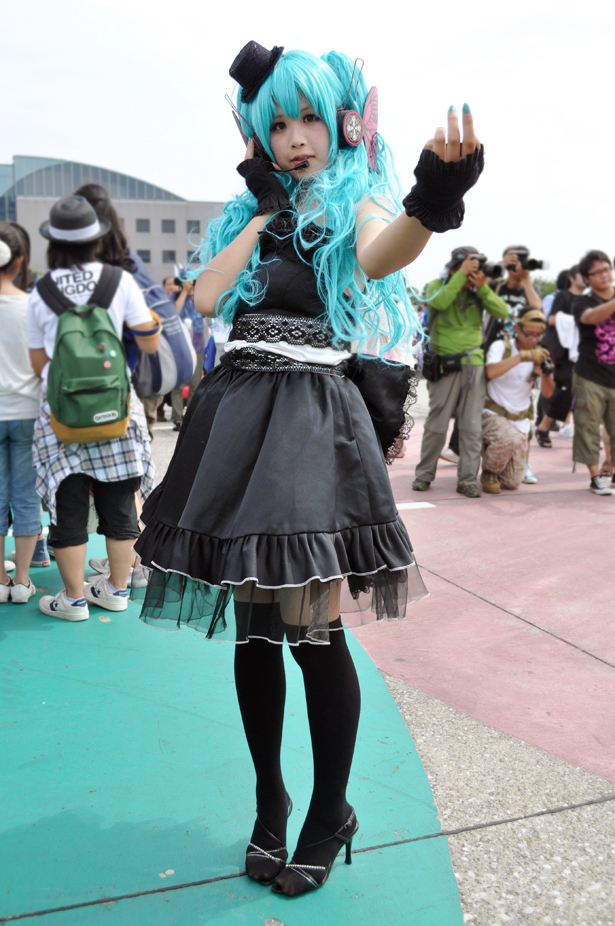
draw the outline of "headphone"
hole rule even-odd
[[[364,131],[364,125],[362,117],[356,110],[352,109],[347,110],[342,108],[337,110],[336,116],[337,120],[338,144],[338,148],[354,147],[358,146],[363,139]]]
[[[347,94],[342,107],[337,110],[336,116],[337,122],[338,148],[357,147],[364,137],[364,124],[362,116],[352,106],[358,86],[364,63],[362,59],[356,59],[354,65]],[[350,108],[345,108],[350,100]]]

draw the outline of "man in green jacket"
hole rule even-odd
[[[444,447],[451,417],[455,416],[458,422],[460,445],[457,492],[471,498],[481,497],[477,482],[482,441],[481,423],[486,387],[484,364],[482,317],[484,311],[496,319],[508,319],[509,310],[505,302],[489,288],[488,279],[480,269],[477,248],[459,247],[454,249],[447,267],[448,276],[444,284],[440,278],[427,284],[425,300],[428,306],[428,328],[431,350],[443,359],[448,372],[439,364],[440,379],[436,382],[428,381],[429,413],[425,423],[420,458],[412,488],[417,491],[426,491],[435,477],[438,458]]]

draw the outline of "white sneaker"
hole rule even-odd
[[[89,618],[89,611],[85,598],[78,599],[71,603],[67,600],[66,591],[62,590],[55,596],[46,595],[41,598],[39,602],[39,609],[47,615],[70,621],[81,621]]]
[[[605,477],[601,476],[591,477],[590,485],[590,489],[594,494],[601,495],[613,495],[615,490]]]
[[[21,583],[15,583],[11,590],[11,600],[15,603],[26,603],[30,598],[36,594],[36,588],[30,579],[27,586]]]
[[[140,564],[130,569],[127,581],[127,587],[132,587],[139,588],[147,586],[149,577],[150,570]],[[103,575],[107,578],[110,578],[109,558],[93,558],[89,560],[89,566],[98,574]]]
[[[16,565],[12,558],[4,561],[4,566],[5,570],[7,573],[15,570],[16,566]],[[10,553],[9,556],[11,555]]]
[[[133,568],[130,573],[128,578],[127,585],[133,588],[142,588],[148,586],[149,577],[151,573],[151,569],[141,564]]]
[[[574,436],[574,423],[569,423],[571,424],[566,424],[561,427],[560,426],[559,435],[560,438],[572,439]]]
[[[9,601],[12,587],[13,587],[13,581],[9,576],[9,582],[5,585],[0,583],[0,603],[5,603]]]
[[[103,575],[99,575],[94,579],[84,583],[84,594],[87,601],[92,604],[104,608],[108,610],[117,612],[126,610],[128,602],[128,593],[127,589],[117,590],[114,591],[110,588],[107,576]]]
[[[459,460],[459,456],[450,448],[447,448],[442,451],[439,458],[451,463],[458,464]]]
[[[526,461],[525,470],[525,476],[523,480],[523,484],[537,484],[538,480],[531,468],[529,462]]]

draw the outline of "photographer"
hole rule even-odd
[[[538,376],[542,394],[548,399],[555,389],[549,351],[538,343],[546,330],[546,320],[542,310],[530,307],[521,310],[515,328],[515,340],[503,339],[495,341],[489,349],[486,360],[487,394],[482,418],[483,456],[481,483],[484,491],[490,494],[500,494],[501,487],[516,490],[523,481],[536,482],[527,462],[532,415],[531,391]]]
[[[579,330],[579,356],[574,368],[573,385],[576,399],[574,412],[575,426],[573,445],[573,461],[586,464],[591,475],[590,490],[596,495],[611,495],[615,490],[615,477],[609,483],[600,473],[600,425],[602,421],[610,437],[611,458],[615,459],[615,298],[611,261],[606,253],[593,249],[580,261],[579,268],[585,284],[591,287],[591,293],[575,297],[572,307]]]
[[[504,323],[494,318],[484,319],[485,325],[484,347],[487,351],[493,342],[502,337],[512,337],[515,324],[520,310],[529,306],[541,309],[542,303],[541,298],[531,282],[530,271],[544,268],[545,263],[531,258],[529,249],[524,246],[510,246],[504,250],[502,262],[507,273],[506,281],[499,281],[490,283],[491,288],[508,305],[510,318],[508,322]]]
[[[536,438],[541,447],[552,448],[549,431],[554,421],[566,421],[571,412],[573,392],[572,382],[574,363],[570,356],[568,348],[560,342],[557,317],[559,313],[570,316],[570,325],[573,324],[572,304],[574,297],[584,294],[585,283],[579,271],[580,266],[576,265],[569,270],[560,272],[557,282],[557,291],[554,293],[547,320],[547,329],[542,343],[549,349],[555,365],[554,374],[555,390],[549,402],[545,404],[545,413],[536,431]],[[566,424],[560,431],[560,437],[571,437],[574,432],[574,425]]]
[[[488,286],[486,259],[473,247],[459,247],[454,249],[447,267],[448,275],[444,283],[438,278],[426,286],[430,346],[423,358],[423,373],[428,381],[429,413],[425,423],[419,462],[412,487],[416,491],[426,491],[435,477],[438,458],[444,446],[450,419],[454,414],[458,422],[460,447],[457,492],[471,498],[481,497],[476,482],[480,462],[481,440],[481,417],[485,393],[484,355],[482,348],[482,320],[483,310],[498,320],[508,318],[508,307]]]

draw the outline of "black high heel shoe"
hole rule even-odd
[[[331,842],[331,854],[330,861],[325,865],[313,865],[295,861],[295,855],[291,862],[287,864],[273,882],[272,889],[275,893],[293,897],[320,888],[325,884],[333,864],[342,847],[346,845],[346,864],[352,864],[351,851],[352,841],[358,829],[359,825],[353,808],[350,818],[333,836],[301,848],[299,853]]]
[[[261,822],[257,811],[257,823],[255,827],[255,833],[258,827],[260,833],[273,843],[278,843],[278,847],[267,849],[261,848],[252,841],[248,845],[246,853],[246,875],[264,886],[270,885],[285,867],[288,856],[287,846],[281,844],[280,840],[269,831]],[[291,815],[293,805],[291,798],[287,795],[288,799],[287,818]],[[259,841],[263,841],[262,836],[258,835]]]

